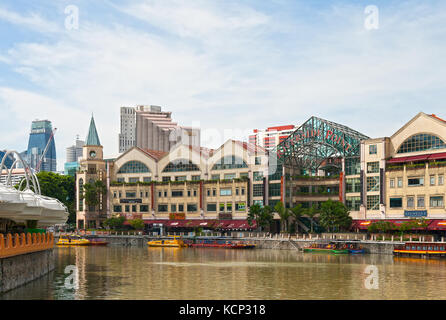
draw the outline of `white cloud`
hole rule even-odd
[[[32,31],[43,32],[56,32],[60,30],[60,27],[58,27],[53,23],[46,20],[36,13],[31,13],[27,15],[21,15],[13,11],[8,10],[0,7],[0,19],[16,25],[20,25],[29,28],[34,30]]]

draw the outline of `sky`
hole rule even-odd
[[[308,1],[286,0],[119,0],[90,1],[86,0],[2,0],[0,6],[0,149],[26,150],[31,123],[34,119],[49,119],[58,130],[55,137],[59,170],[63,170],[66,154],[65,148],[74,144],[76,135],[85,140],[93,113],[105,155],[117,155],[120,126],[120,106],[157,105],[172,113],[174,121],[186,126],[201,126],[203,146],[217,148],[228,138],[245,139],[252,129],[289,124],[301,124],[313,115],[346,125],[370,137],[390,136],[420,111],[446,118],[444,103],[446,96],[446,2],[422,0],[405,1],[319,0]],[[371,29],[369,5],[374,5],[379,14]]]

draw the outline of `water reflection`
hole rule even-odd
[[[65,247],[56,249],[56,270],[50,274],[26,285],[2,295],[1,299],[203,299],[446,299],[446,260],[403,258],[386,255],[336,255],[274,250],[241,250],[189,248],[185,249],[173,248],[90,247]],[[68,264],[77,266],[79,273],[79,289],[68,289],[64,286],[67,275],[63,272]],[[379,288],[375,290],[366,289],[365,283],[369,274],[364,273],[368,265],[377,266]]]

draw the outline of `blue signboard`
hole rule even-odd
[[[427,217],[427,210],[412,210],[414,211],[405,210],[404,215],[406,217]]]

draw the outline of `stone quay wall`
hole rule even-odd
[[[0,293],[2,293],[13,289],[32,281],[46,274],[55,269],[55,264],[54,249],[48,249],[48,250],[33,252],[0,259]]]

